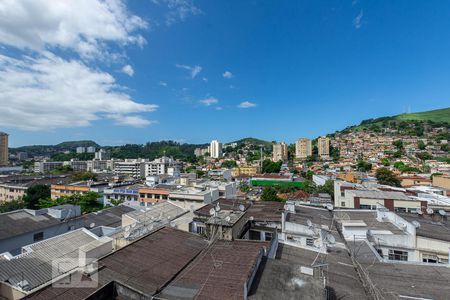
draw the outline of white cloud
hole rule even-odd
[[[199,101],[201,103],[206,106],[210,106],[218,103],[219,101],[219,100],[213,97],[210,97],[203,99]]]
[[[134,75],[134,70],[131,65],[126,65],[122,68],[122,72],[126,74],[131,77]]]
[[[137,103],[127,94],[123,92],[123,88],[115,82],[114,78],[108,73],[92,69],[80,61],[63,59],[47,52],[38,58],[25,57],[20,59],[5,56],[0,54],[0,95],[1,111],[0,126],[17,128],[29,130],[40,130],[60,128],[88,126],[94,121],[104,119],[112,119],[117,123],[139,127],[147,125],[153,122],[135,114],[153,111],[157,109],[158,105]]]
[[[157,123],[157,121],[148,120],[140,116],[134,115],[110,114],[112,115],[108,115],[108,118],[114,120],[117,125],[131,126],[140,128],[145,127],[149,125]]]
[[[195,6],[192,0],[152,0],[153,3],[159,5],[161,4],[166,6],[167,10],[165,14],[165,22],[168,27],[176,23],[184,21],[187,17],[202,14],[202,12],[199,8]]]
[[[229,79],[233,77],[234,75],[229,71],[225,71],[222,75],[224,78]]]
[[[163,81],[159,81],[158,85],[159,84],[161,86],[167,87],[165,86],[169,85],[167,83]]]
[[[217,106],[219,107],[214,108],[217,110],[223,110],[223,107]]]
[[[360,29],[362,25],[363,11],[362,9],[359,14],[355,17],[353,21],[353,25],[356,29]]]
[[[230,85],[229,87],[230,89],[234,89],[236,87],[234,85]]]
[[[201,72],[202,68],[202,67],[197,65],[195,66],[184,65],[180,64],[179,64],[174,65],[178,68],[180,68],[188,70],[190,73],[190,77],[193,78],[194,78]]]
[[[243,101],[245,102],[241,102],[238,106],[240,108],[251,108],[256,106],[256,104],[248,101]]]
[[[146,42],[143,36],[135,32],[141,29],[145,29],[149,25],[144,20],[128,11],[122,0],[80,0],[72,1],[50,0],[2,0],[0,4],[0,43],[21,49],[31,49],[40,52],[54,48],[73,51],[86,58],[98,57],[107,54],[107,42],[113,42],[123,46],[129,44],[137,44],[142,46]]]
[[[207,77],[203,77],[202,79],[204,82],[208,82],[208,78]]]

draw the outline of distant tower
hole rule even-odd
[[[8,139],[9,135],[7,133],[1,132],[0,133],[0,166],[4,166],[8,165],[9,159],[8,161],[9,156],[8,147]]]
[[[214,158],[218,158],[222,157],[222,143],[221,143],[217,140],[212,140],[210,144],[210,157]]]

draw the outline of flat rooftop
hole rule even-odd
[[[227,199],[221,198],[209,204],[203,206],[195,211],[195,214],[201,216],[210,216],[210,212],[209,214],[211,208],[215,208],[217,204],[218,203],[222,211],[223,210],[239,211],[239,206],[242,205],[244,206],[244,210],[246,210],[251,206],[251,202],[247,201],[240,200],[234,199]]]
[[[279,202],[263,201],[255,201],[254,204],[247,209],[246,214],[247,217],[253,217],[253,220],[259,222],[281,222],[281,216],[284,209],[284,203]]]
[[[416,229],[416,235],[420,236],[440,240],[450,242],[450,220],[449,216],[443,217],[437,213],[433,215],[426,215],[424,214],[419,216],[418,214],[398,214],[403,218],[409,222],[417,221],[420,225],[420,227]]]
[[[62,224],[62,221],[47,214],[35,215],[30,214],[26,210],[22,209],[0,214],[0,240],[2,240],[30,232],[38,231],[38,230],[46,228],[60,224]]]
[[[100,211],[85,214],[81,216],[85,228],[90,228],[96,227],[103,226],[116,228],[121,226],[122,222],[122,215],[128,213],[135,211],[133,208],[122,205],[104,209]],[[93,227],[90,225],[94,225]]]
[[[394,225],[390,222],[379,222],[377,219],[377,211],[355,210],[336,210],[333,212],[337,221],[343,223],[355,221],[363,221],[366,226],[362,226],[370,230],[378,230],[389,231],[393,234],[405,234],[403,230]]]

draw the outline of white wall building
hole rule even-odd
[[[222,143],[221,143],[217,140],[212,140],[210,144],[210,156],[213,158],[218,158],[222,157]]]

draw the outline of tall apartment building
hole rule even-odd
[[[210,151],[210,156],[213,158],[218,158],[222,157],[222,142],[221,144],[218,140],[214,140],[212,141],[211,141],[209,149]]]
[[[299,159],[304,159],[308,157],[308,156],[312,156],[312,147],[311,140],[306,138],[302,138],[298,140],[297,140],[295,146],[296,144],[296,158]]]
[[[4,166],[8,165],[8,134],[3,132],[0,132],[0,166]]]
[[[318,154],[320,158],[324,159],[328,159],[330,155],[330,139],[326,137],[321,137],[319,138],[318,139],[317,145],[318,149]]]
[[[76,150],[77,155],[78,154],[85,153],[86,152],[86,148],[84,147],[77,147]]]
[[[273,146],[273,154],[272,160],[275,162],[282,160],[280,161],[287,161],[288,157],[288,148],[286,143],[284,142],[280,142],[278,143],[274,143]]]

